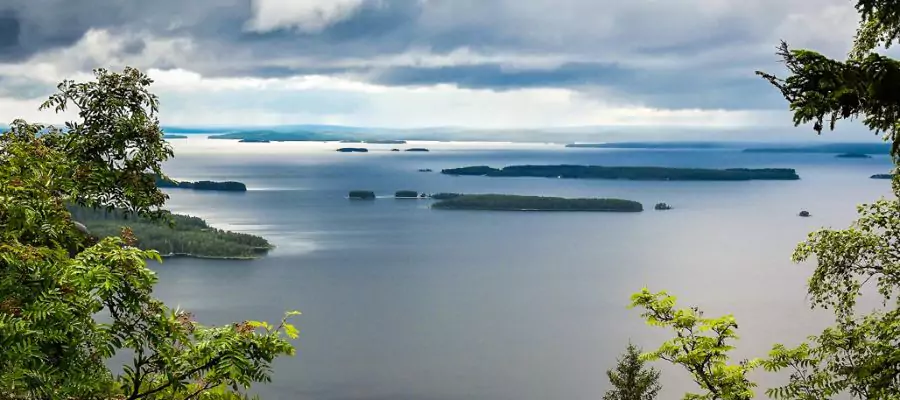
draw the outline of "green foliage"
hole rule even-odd
[[[676,310],[674,298],[663,293],[653,294],[645,289],[632,297],[633,305],[645,308],[644,317],[650,324],[671,327],[677,336],[647,355],[648,359],[663,359],[686,368],[706,393],[687,398],[722,399],[748,399],[753,396],[749,391],[754,385],[746,379],[746,372],[758,365],[771,372],[788,372],[790,381],[784,386],[767,389],[766,394],[775,399],[808,400],[833,399],[846,394],[861,399],[896,399],[900,388],[900,291],[900,201],[893,197],[858,206],[858,220],[848,229],[822,229],[811,233],[806,241],[798,245],[793,256],[795,262],[815,260],[816,267],[808,282],[808,293],[813,307],[831,310],[835,317],[835,324],[796,347],[791,348],[780,344],[775,344],[766,359],[727,365],[730,338],[734,339],[737,325],[731,316],[706,320],[697,308]],[[874,287],[867,294],[881,297],[881,307],[861,314],[857,302],[867,284]],[[894,175],[893,186],[894,196],[900,196],[900,176]]]
[[[629,200],[594,198],[571,199],[554,197],[487,194],[481,195],[462,195],[445,199],[435,203],[431,206],[436,209],[459,210],[527,211],[571,211],[624,212],[640,212],[644,210],[641,203]]]
[[[736,364],[728,364],[728,354],[733,348],[730,342],[736,339],[737,324],[733,316],[727,315],[717,318],[706,318],[697,307],[679,309],[675,309],[676,299],[664,292],[652,293],[646,288],[632,296],[632,307],[640,307],[645,310],[642,315],[649,325],[669,328],[675,332],[676,337],[662,344],[660,348],[644,355],[645,360],[656,360],[661,359],[686,368],[704,392],[700,394],[688,394],[683,398],[691,400],[750,400],[754,397],[753,389],[756,385],[747,379],[746,374],[759,365],[760,360],[746,360]]]
[[[14,120],[9,131],[0,134],[0,399],[192,399],[207,391],[220,392],[208,398],[238,398],[237,389],[270,380],[272,360],[295,352],[288,340],[296,336],[296,329],[284,319],[278,326],[247,322],[219,327],[207,327],[195,322],[189,313],[170,309],[151,295],[157,277],[146,265],[146,260],[161,260],[158,251],[138,249],[132,230],[122,229],[119,236],[96,240],[85,236],[72,220],[67,204],[123,210],[123,214],[152,219],[164,217],[165,196],[156,186],[152,174],[161,175],[160,163],[171,156],[155,118],[156,99],[148,90],[151,80],[137,70],[127,69],[121,74],[97,69],[95,82],[81,83],[65,82],[43,107],[63,111],[70,103],[79,108],[80,121],[67,123],[64,130]],[[114,354],[122,353],[135,355],[122,375],[114,375],[106,364]]]
[[[789,72],[787,79],[760,71],[756,73],[779,89],[790,104],[796,125],[812,122],[814,130],[821,133],[826,122],[833,131],[838,120],[863,118],[863,123],[877,134],[884,133],[884,139],[892,143],[891,154],[896,157],[900,156],[900,67],[900,62],[872,51],[881,46],[890,47],[900,36],[900,3],[896,0],[858,0],[855,4],[862,20],[847,60],[842,61],[830,59],[812,50],[791,50],[787,44],[782,42],[777,53],[783,60]]]
[[[798,245],[792,258],[799,263],[813,257],[818,264],[808,283],[808,293],[814,307],[832,310],[835,316],[835,325],[826,329],[820,335],[809,337],[809,342],[792,349],[776,345],[764,367],[772,371],[787,369],[793,372],[789,384],[769,391],[770,396],[782,399],[827,399],[847,391],[856,398],[875,399],[893,399],[900,390],[900,312],[897,294],[900,287],[900,254],[897,249],[900,238],[900,202],[896,199],[882,199],[870,204],[858,206],[859,218],[850,228],[842,230],[824,229],[811,233],[807,241]],[[868,293],[881,297],[881,307],[866,314],[857,312],[857,300],[866,284],[873,284],[875,290]],[[894,194],[900,194],[900,178],[895,177],[893,183]]]
[[[832,399],[847,396],[860,399],[895,400],[900,391],[900,233],[900,177],[895,170],[891,177],[894,197],[858,206],[858,219],[849,229],[822,229],[811,233],[805,242],[798,245],[793,255],[794,262],[815,261],[816,267],[806,286],[813,307],[832,310],[835,324],[793,348],[776,343],[766,359],[729,367],[733,373],[714,374],[717,369],[703,366],[712,363],[724,366],[729,348],[724,339],[733,338],[736,325],[730,317],[706,321],[696,309],[674,310],[674,299],[662,293],[653,295],[646,290],[633,296],[634,304],[648,309],[644,316],[650,323],[674,328],[677,336],[646,357],[659,357],[687,368],[706,392],[701,398],[724,399],[736,398],[747,399],[752,385],[744,376],[748,369],[759,365],[769,372],[788,372],[788,384],[766,390],[768,396],[778,399],[807,400]],[[835,61],[810,50],[792,50],[783,42],[778,51],[791,74],[784,79],[762,72],[756,72],[778,88],[789,102],[796,125],[812,122],[814,130],[821,134],[826,122],[832,130],[838,120],[862,117],[865,125],[891,143],[890,151],[896,165],[900,163],[900,62],[872,52],[879,45],[891,46],[900,36],[900,0],[858,0],[856,7],[862,19],[852,51],[846,61]],[[861,311],[857,301],[863,293],[881,299],[880,306],[866,312]],[[695,332],[712,332],[711,337],[698,340]],[[727,392],[734,392],[736,397],[725,396]]]
[[[760,169],[745,169],[741,168],[725,169],[678,168],[662,167],[616,167],[573,165],[514,165],[499,169],[486,166],[474,166],[441,170],[441,174],[500,177],[536,177],[586,179],[662,180],[718,181],[771,180],[795,180],[799,178],[795,170],[778,168]]]
[[[625,353],[618,359],[615,370],[608,370],[607,375],[613,388],[604,395],[603,400],[654,400],[662,387],[658,382],[660,372],[651,367],[646,367],[646,361],[641,358],[641,350],[629,342]]]
[[[255,258],[272,248],[271,244],[262,237],[249,234],[227,231],[210,227],[202,218],[177,214],[166,214],[167,225],[157,220],[139,217],[128,218],[119,210],[93,209],[72,205],[68,207],[73,219],[84,224],[93,236],[101,238],[118,236],[124,226],[129,227],[135,235],[137,247],[146,250],[155,250],[164,255],[186,255],[213,258]]]
[[[763,72],[756,72],[778,88],[789,102],[795,125],[813,122],[814,131],[821,133],[827,123],[832,131],[840,119],[863,118],[863,123],[877,134],[885,133],[885,140],[892,142],[891,153],[896,156],[900,147],[900,137],[897,130],[900,122],[900,63],[888,57],[873,53],[860,58],[852,58],[845,61],[836,61],[811,50],[791,50],[786,43],[782,43],[777,54],[782,58],[790,73],[789,77],[783,79]]]

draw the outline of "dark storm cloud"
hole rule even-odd
[[[614,65],[594,63],[568,63],[552,69],[521,69],[505,67],[501,65],[480,65],[428,68],[403,67],[393,68],[374,74],[374,82],[390,85],[426,85],[442,83],[447,84],[456,84],[464,88],[505,90],[521,88],[542,87],[574,87],[586,85],[606,85],[632,79],[635,71]]]
[[[128,55],[141,54],[146,48],[146,42],[139,38],[132,38],[124,43],[121,49],[121,53]]]
[[[771,33],[782,22],[784,13],[804,0],[760,0],[754,2],[736,2],[723,9],[721,3],[690,0],[679,2],[600,0],[369,0],[345,18],[312,33],[286,26],[253,32],[246,27],[255,15],[251,0],[165,0],[141,1],[95,0],[0,0],[0,63],[15,63],[52,50],[71,46],[93,28],[133,37],[121,46],[122,57],[142,54],[148,47],[148,39],[189,38],[197,50],[180,65],[170,60],[148,65],[159,68],[182,68],[213,76],[246,76],[277,77],[308,73],[352,76],[387,85],[426,85],[444,83],[469,88],[500,90],[539,87],[567,87],[590,94],[593,87],[607,88],[602,93],[619,93],[624,98],[657,107],[782,108],[777,94],[751,74],[754,67],[773,59],[760,59],[758,54],[741,55],[742,48],[759,49],[759,44],[772,40]],[[462,60],[444,65],[418,65],[414,63],[370,64],[366,60],[395,57],[424,49],[439,56],[463,49],[483,55],[547,54],[570,58],[551,67],[522,65],[514,60]],[[733,74],[733,68],[746,69],[746,76]],[[290,60],[299,57],[307,61],[293,65]],[[836,0],[822,0],[827,3],[843,4]],[[719,49],[722,54],[705,55]],[[359,65],[345,62],[360,59]]]

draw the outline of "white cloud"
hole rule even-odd
[[[568,89],[522,89],[499,92],[488,90],[463,89],[452,85],[439,85],[420,87],[391,87],[327,76],[305,76],[286,78],[205,78],[197,73],[181,70],[150,70],[162,98],[164,110],[163,121],[174,124],[253,124],[260,125],[318,123],[389,127],[415,127],[458,126],[492,128],[513,128],[600,125],[638,126],[731,127],[759,125],[772,120],[772,113],[763,112],[691,109],[677,110],[656,109],[637,104],[628,104],[602,100],[595,94],[585,96]],[[320,108],[314,103],[320,101],[353,103],[352,107],[331,107],[335,111],[309,112],[310,108]],[[165,100],[178,96],[178,109],[165,109]]]
[[[744,111],[706,110],[661,110],[634,104],[617,103],[583,95],[569,89],[523,89],[500,92],[459,88],[451,85],[441,85],[422,87],[391,87],[326,76],[305,76],[279,79],[243,78],[207,78],[195,72],[184,70],[151,70],[147,72],[155,79],[154,91],[160,94],[162,105],[160,120],[165,124],[190,125],[268,125],[314,123],[391,127],[420,127],[451,126],[489,128],[520,128],[597,125],[620,126],[735,127],[758,125],[772,119],[769,114]],[[0,121],[8,121],[21,116],[35,121],[60,122],[72,116],[35,112],[41,99],[27,100],[0,99]]]
[[[785,39],[793,48],[809,48],[814,49],[828,56],[840,58],[846,56],[852,44],[852,39],[859,24],[859,17],[855,9],[842,1],[842,3],[812,8],[788,14],[774,32],[779,39]]]
[[[245,26],[249,31],[266,32],[284,28],[295,28],[303,32],[316,33],[351,16],[367,0],[252,0],[253,17]]]

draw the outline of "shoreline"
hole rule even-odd
[[[218,260],[246,261],[259,259],[265,257],[269,251],[273,250],[275,246],[260,248],[254,248],[254,251],[260,252],[260,254],[256,256],[207,256],[188,253],[170,253],[164,254],[160,253],[160,257],[165,259],[174,258],[191,258],[195,259]]]
[[[253,256],[208,256],[196,255],[188,253],[170,253],[168,254],[160,254],[160,257],[164,259],[187,258],[197,259],[218,260],[227,260],[242,261],[253,260],[261,258],[262,256],[255,257]]]
[[[609,212],[632,213],[639,213],[644,211],[632,210],[602,209],[529,209],[521,208],[523,209],[505,208],[447,208],[440,207],[432,209],[442,210],[465,211],[498,211],[521,212]]]

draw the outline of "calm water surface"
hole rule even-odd
[[[286,309],[301,309],[298,357],[277,362],[275,381],[257,390],[267,398],[344,400],[395,399],[599,399],[609,387],[604,373],[630,340],[648,348],[659,344],[667,333],[643,324],[636,310],[626,309],[630,294],[644,286],[677,294],[685,305],[699,305],[711,315],[732,312],[740,323],[739,357],[763,356],[774,341],[796,342],[828,322],[828,316],[809,311],[803,286],[812,266],[790,263],[792,247],[818,226],[845,227],[855,216],[855,205],[889,194],[889,182],[867,179],[890,168],[887,157],[856,160],[823,155],[745,154],[733,151],[666,151],[567,149],[557,145],[472,144],[427,143],[432,153],[389,152],[391,145],[375,146],[369,154],[340,154],[332,151],[340,144],[302,143],[242,144],[196,138],[173,141],[177,155],[165,168],[176,179],[240,180],[252,190],[245,193],[203,193],[171,191],[170,209],[203,217],[217,227],[263,235],[279,247],[267,257],[250,263],[179,259],[155,267],[160,277],[157,296],[195,312],[202,321],[216,324],[247,319],[278,319]],[[416,171],[476,165],[548,164],[552,163],[708,167],[795,167],[803,180],[787,182],[642,182],[517,178],[454,177]],[[404,189],[432,192],[499,193],[584,197],[618,197],[642,201],[648,210],[639,214],[593,213],[521,213],[429,210],[427,201],[382,199],[372,202],[347,201],[346,192],[355,189],[374,190],[382,196]],[[684,372],[664,366],[662,398],[677,398],[693,387]],[[676,208],[666,212],[652,211],[652,205],[663,200]],[[779,382],[778,376],[755,376],[764,386]],[[813,218],[795,217],[802,208],[811,211]]]

